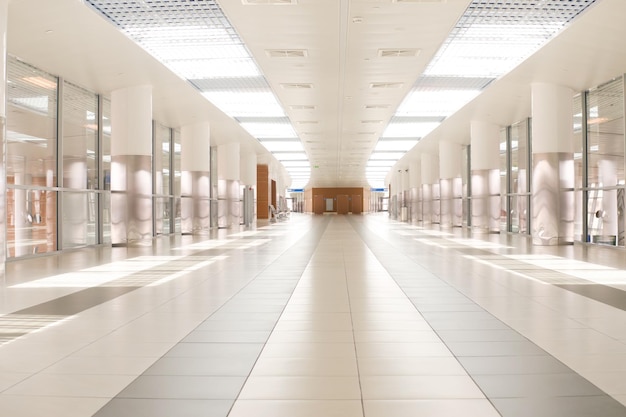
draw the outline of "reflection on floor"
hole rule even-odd
[[[8,263],[0,311],[0,415],[15,417],[158,417],[165,416],[276,417],[541,416],[626,416],[626,271],[624,251],[579,245],[563,247],[532,247],[525,237],[506,235],[471,236],[460,230],[439,230],[390,221],[386,215],[314,216],[293,214],[287,221],[259,225],[253,230],[219,230],[209,237],[159,238],[149,247],[87,249]]]

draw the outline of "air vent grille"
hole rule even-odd
[[[243,5],[290,5],[297,4],[297,0],[242,0]]]
[[[378,57],[416,57],[420,54],[420,49],[408,48],[410,49],[378,49]]]
[[[293,110],[315,110],[317,106],[313,105],[292,105],[289,107]]]
[[[313,85],[309,83],[284,83],[280,86],[284,89],[312,89]]]
[[[265,51],[267,55],[271,58],[303,58],[308,56],[307,50],[299,49],[270,49]]]
[[[392,0],[393,3],[445,3],[448,1],[446,0]]]
[[[370,88],[376,89],[389,88],[398,88],[402,87],[403,83],[401,82],[376,82],[370,84]]]

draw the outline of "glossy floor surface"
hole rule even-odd
[[[359,417],[626,416],[626,256],[623,250],[590,246],[532,247],[524,237],[505,235],[471,236],[460,230],[443,231],[390,221],[386,215],[344,216],[293,215],[287,220],[246,230],[221,230],[209,237],[163,237],[144,247],[88,249],[8,263],[0,300],[0,415],[15,417],[286,417]]]

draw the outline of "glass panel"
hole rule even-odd
[[[170,129],[157,123],[155,133],[155,150],[154,154],[155,174],[155,194],[160,195],[170,195],[169,185],[170,165]]]
[[[7,65],[8,78],[7,101],[7,163],[6,167],[7,195],[7,244],[9,257],[38,253],[43,253],[56,250],[56,193],[45,189],[56,186],[56,130],[57,108],[57,78],[20,61],[13,57],[9,57]],[[27,186],[36,186],[32,190]]]
[[[508,129],[506,128],[500,130],[500,156],[499,160],[500,170],[500,196],[501,194],[500,203],[500,230],[505,231],[509,230],[507,224],[507,197],[508,193],[507,184],[507,180],[509,172],[507,157],[508,147],[507,139],[508,133]]]
[[[588,117],[587,127],[588,131],[588,174],[589,188],[609,187],[624,183],[624,137],[623,92],[623,80],[619,78],[589,92],[587,113]]]
[[[573,142],[574,152],[573,156],[575,176],[575,191],[574,232],[575,240],[580,241],[585,241],[583,234],[583,150],[582,109],[582,94],[577,94],[573,100]]]
[[[106,192],[101,194],[103,212],[102,215],[103,243],[111,243],[111,197],[110,193],[111,185],[110,177],[111,169],[111,101],[105,97],[102,101],[103,108],[102,109],[102,158],[103,180],[103,188]]]
[[[155,234],[170,234],[170,223],[171,203],[169,198],[162,197],[170,194],[170,151],[171,129],[156,122],[155,127],[154,176],[154,186],[155,194],[160,197],[155,197],[154,204]]]
[[[155,225],[156,227],[155,234],[159,235],[162,234],[170,234],[170,223],[171,201],[169,197],[155,197],[154,202],[155,218],[156,220]]]
[[[510,131],[511,164],[510,183],[510,192],[520,194],[529,192],[529,185],[527,180],[528,160],[529,160],[528,131],[527,121],[523,121],[512,125]]]
[[[63,209],[62,218],[63,232],[62,236],[63,244],[63,249],[97,244],[97,192],[73,192],[65,191],[62,193],[63,203]]]
[[[182,173],[181,166],[181,134],[180,130],[173,130],[174,156],[174,177],[173,184],[174,188],[173,192],[174,198],[174,229],[175,233],[181,233],[181,202],[180,198],[181,194],[181,179]]]
[[[462,189],[463,205],[462,212],[463,210],[463,226],[465,227],[469,226],[469,193],[469,189],[468,185],[469,181],[470,147],[469,145],[463,147],[463,156],[461,160],[461,185]]]
[[[618,244],[618,236],[623,233],[624,216],[620,209],[623,205],[623,191],[614,187],[624,184],[624,132],[623,79],[619,78],[590,91],[588,95],[587,122],[588,140],[588,191],[587,214],[589,240],[594,243],[614,245]]]
[[[56,250],[56,203],[57,193],[53,191],[37,189],[9,188],[7,192],[7,214],[8,218],[7,237],[7,247],[8,257],[17,257],[26,255],[50,252]]]
[[[63,187],[75,189],[98,189],[98,180],[96,159],[97,149],[97,96],[83,89],[68,82],[64,82],[63,99],[63,182]]]

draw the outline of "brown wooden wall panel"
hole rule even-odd
[[[257,219],[269,219],[269,169],[267,165],[257,165]]]
[[[367,213],[371,211],[371,189],[367,188],[363,188],[363,212]]]
[[[349,212],[349,200],[348,195],[343,194],[339,194],[338,196],[337,194],[337,214],[348,214]]]
[[[271,203],[274,207],[274,208],[278,209],[277,200],[277,187],[276,182],[275,180],[271,180]]]
[[[313,213],[316,214],[323,214],[325,210],[325,201],[322,195],[314,195],[313,200]]]
[[[331,198],[336,200],[339,195],[343,195],[350,196],[357,195],[364,196],[364,188],[360,187],[340,187],[336,188],[312,188],[313,199],[315,200],[316,196],[322,196],[322,199]],[[348,202],[348,211],[352,211],[351,202]]]
[[[360,214],[362,213],[362,209],[363,201],[362,195],[352,195],[351,202],[351,210],[352,214]]]

